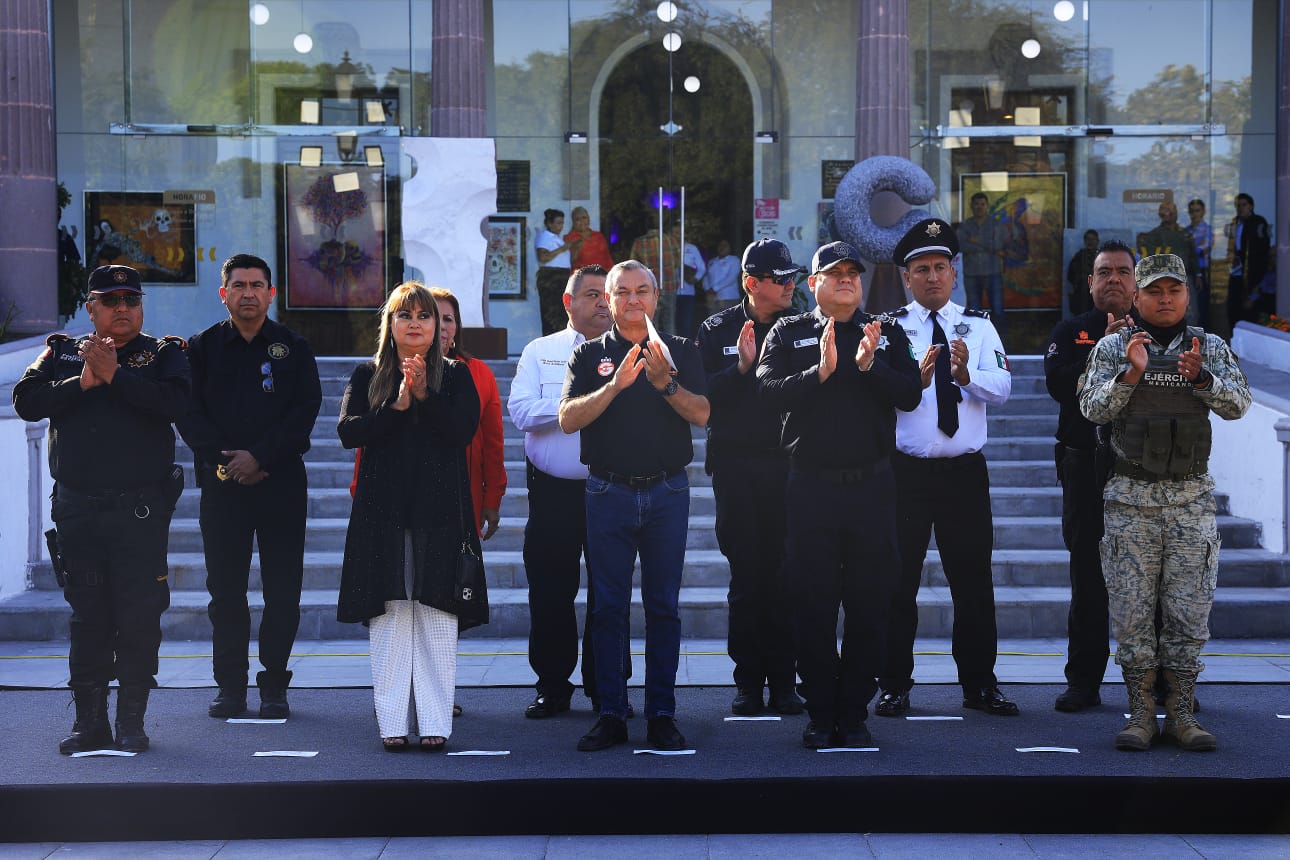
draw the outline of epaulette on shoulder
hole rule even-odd
[[[62,342],[74,340],[69,335],[62,333],[55,333],[48,336],[45,342],[48,347],[53,347]]]
[[[189,347],[187,341],[181,337],[173,335],[165,335],[160,340],[178,346],[181,350],[185,350]]]
[[[781,318],[777,324],[784,325],[788,325],[797,323],[809,318],[814,319],[814,315],[810,310],[797,314]]]
[[[881,324],[886,325],[896,325],[898,317],[902,315],[896,312],[883,312],[872,315],[873,320],[877,321]],[[903,307],[901,310],[904,311]]]
[[[984,309],[970,308],[965,308],[963,312],[964,316],[969,316],[982,318],[988,320],[990,319],[990,311]]]
[[[894,319],[906,316],[909,312],[909,309],[906,305],[894,310],[880,316],[888,316]]]

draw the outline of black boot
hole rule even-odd
[[[118,693],[116,719],[116,745],[119,750],[137,753],[146,751],[149,747],[149,739],[144,730],[144,718],[151,688],[143,686],[122,686]]]
[[[107,714],[108,689],[106,685],[71,688],[76,711],[76,717],[71,734],[59,743],[60,754],[69,755],[75,753],[110,748],[113,744],[112,733]]]

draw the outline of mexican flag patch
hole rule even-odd
[[[994,352],[996,359],[999,368],[1009,371],[1011,371],[1010,363],[1006,355],[996,349]]]

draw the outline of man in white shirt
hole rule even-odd
[[[605,269],[594,265],[578,269],[569,277],[562,300],[569,321],[563,330],[531,341],[522,351],[507,406],[515,426],[525,433],[526,470],[530,513],[525,532],[523,555],[529,587],[530,619],[529,662],[538,678],[536,699],[525,709],[525,717],[540,719],[568,710],[574,686],[569,680],[578,661],[578,633],[575,606],[586,539],[585,496],[586,466],[580,462],[580,434],[563,434],[558,425],[559,404],[569,358],[576,346],[604,333],[612,324],[605,292]],[[589,635],[584,635],[582,673],[584,690],[595,703],[594,663]],[[591,615],[591,593],[589,589],[587,616]]]
[[[713,303],[712,314],[714,315],[740,302],[741,298],[740,285],[741,280],[740,260],[731,253],[730,243],[723,239],[718,244],[716,256],[708,262],[704,286],[711,294]]]
[[[687,242],[682,243],[682,225],[678,223],[673,225],[671,233],[682,248],[683,272],[682,281],[677,290],[674,321],[675,329],[673,333],[679,336],[692,339],[695,335],[698,322],[703,320],[707,316],[696,316],[696,308],[701,292],[700,285],[706,276],[706,264],[700,251],[694,244]]]
[[[1011,390],[1010,365],[987,311],[963,308],[949,301],[956,277],[953,260],[959,251],[959,240],[949,223],[930,218],[913,226],[896,247],[893,256],[915,301],[891,314],[909,337],[911,354],[920,355],[924,389],[920,405],[911,412],[897,412],[896,448],[892,461],[897,483],[897,536],[902,569],[889,616],[886,667],[878,678],[882,693],[874,713],[894,717],[909,709],[914,661],[912,653],[917,624],[917,595],[932,529],[954,605],[953,652],[963,693],[963,706],[996,715],[1016,715],[1020,710],[998,690],[994,667],[998,645],[991,566],[993,528],[987,467],[982,450],[987,440],[987,405],[1006,402]]]

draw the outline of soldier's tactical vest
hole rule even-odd
[[[1150,473],[1168,479],[1177,479],[1205,472],[1211,448],[1212,436],[1208,406],[1193,394],[1192,384],[1177,369],[1178,354],[1168,352],[1158,355],[1149,354],[1147,368],[1121,417],[1123,423],[1120,438],[1124,458]],[[1206,342],[1203,330],[1188,326],[1184,343],[1197,336],[1203,346]]]

